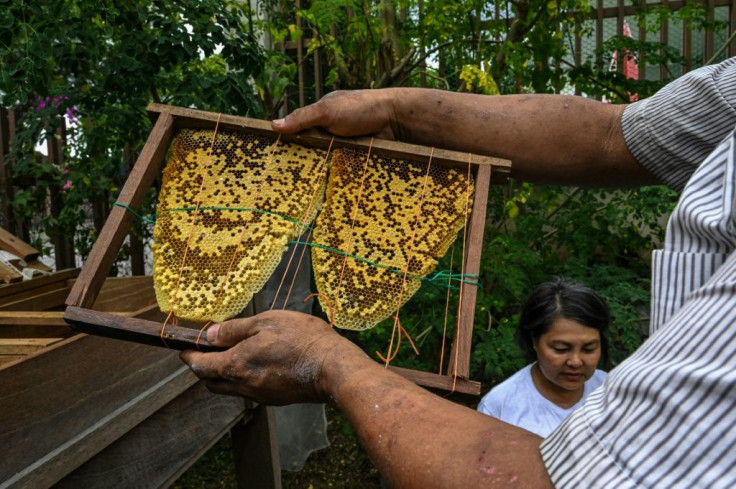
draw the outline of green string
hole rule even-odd
[[[148,218],[144,217],[137,213],[137,212],[127,205],[119,202],[115,202],[114,205],[117,206],[121,207],[129,211],[130,212],[140,220],[147,223],[154,224],[155,224],[155,219]]]
[[[466,284],[480,286],[479,275],[473,274],[462,274],[452,273],[447,270],[437,272],[430,277],[418,276],[406,274],[408,278],[425,281],[439,285],[448,286],[448,282],[453,281],[458,281]],[[385,269],[397,274],[404,274],[404,272],[396,268],[380,264],[369,260],[340,250],[316,243],[300,241],[290,241],[289,244],[302,245],[323,249],[340,255],[349,257],[376,267]],[[452,289],[457,289],[453,286],[448,287]]]
[[[234,211],[247,211],[256,212],[278,216],[303,228],[311,230],[313,229],[306,224],[289,216],[271,211],[261,209],[242,207],[227,207],[205,206],[201,206],[199,207],[186,207],[170,209],[163,212],[175,212],[184,211],[207,210]],[[153,218],[146,218],[141,216],[128,206],[116,201],[114,205],[122,207],[128,210],[141,220],[145,222],[155,224],[156,220],[160,214],[159,213],[155,214]]]
[[[409,278],[428,282],[440,286],[449,288],[456,291],[458,287],[451,285],[450,282],[459,282],[480,287],[479,275],[473,274],[464,274],[452,273],[446,269],[435,273],[431,277],[416,276],[406,274]],[[290,241],[289,244],[302,245],[323,249],[340,255],[349,257],[376,267],[385,269],[397,274],[404,274],[404,272],[396,268],[380,264],[352,254],[317,243],[300,241]],[[270,211],[260,209],[246,208],[218,207],[206,206],[198,208],[200,210],[230,210],[260,212],[281,217],[304,228],[312,230],[313,228],[291,217]],[[148,223],[155,223],[155,219],[147,218],[143,217],[127,205],[116,201],[114,205],[124,208],[141,220]],[[186,207],[184,208],[170,209],[164,212],[189,211],[197,210],[198,207]]]

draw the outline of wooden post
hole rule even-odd
[[[8,204],[13,199],[14,193],[13,183],[11,179],[12,173],[12,162],[8,154],[15,138],[16,129],[15,126],[20,116],[20,110],[16,108],[6,109],[3,108],[0,114],[0,195],[3,195],[3,206],[7,209],[7,213],[0,214],[0,217],[5,216],[8,218],[2,225],[10,232],[24,241],[28,242],[28,232],[22,221],[19,221],[12,213]]]
[[[250,408],[248,412],[249,418],[245,424],[236,424],[231,431],[236,472],[236,477],[239,488],[256,489],[278,489],[282,487],[281,481],[280,462],[273,410],[271,407],[250,404]]]
[[[10,183],[10,163],[8,158],[9,148],[9,138],[10,134],[9,129],[9,117],[8,110],[0,106],[0,203],[0,227],[4,227],[10,229],[11,218],[9,206],[8,204],[13,195]]]
[[[448,375],[465,379],[469,379],[473,327],[474,323],[477,292],[477,286],[465,284],[461,285],[461,296],[458,316],[459,320],[455,333],[455,339],[450,357],[452,363],[448,369]],[[464,274],[469,275],[478,275],[480,271],[480,260],[482,252],[486,213],[486,206],[491,178],[491,168],[487,166],[480,166],[477,170],[474,200],[473,211],[467,231],[467,240],[465,247],[466,264]],[[485,205],[475,205],[481,202]]]
[[[65,233],[57,226],[52,237],[54,245],[56,262],[55,265],[57,271],[75,267],[76,264],[73,237]],[[55,136],[47,140],[48,159],[54,166],[61,167],[64,162],[63,148],[65,141],[65,121],[63,117],[60,120],[60,125],[55,132]],[[50,210],[52,217],[58,218],[64,206],[65,198],[64,191],[57,185],[49,186],[50,202]]]

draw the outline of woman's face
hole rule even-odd
[[[534,348],[537,354],[537,361],[544,378],[556,387],[565,390],[577,390],[582,389],[584,382],[592,376],[600,359],[601,351],[601,340],[600,333],[597,329],[583,325],[576,321],[560,317],[554,321],[547,332],[534,342]]]

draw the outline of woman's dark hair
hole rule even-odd
[[[608,344],[606,332],[610,321],[610,312],[606,301],[592,289],[574,281],[560,277],[554,277],[553,279],[540,285],[531,293],[522,310],[516,336],[517,341],[523,352],[526,360],[530,363],[536,361],[537,357],[534,347],[535,341],[548,331],[552,323],[560,317],[573,320],[585,326],[597,329],[600,333],[601,339],[601,357],[604,368],[608,367]]]

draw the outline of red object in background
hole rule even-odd
[[[639,78],[638,62],[635,53],[627,49],[626,49],[622,55],[623,61],[623,65],[621,71],[624,76],[629,79],[634,79],[638,80]],[[616,50],[613,54],[611,62],[611,71],[618,71],[618,53]],[[623,35],[630,38],[632,37],[630,28],[627,22],[624,20],[623,31]],[[630,102],[638,100],[638,94],[632,94],[628,92]]]

